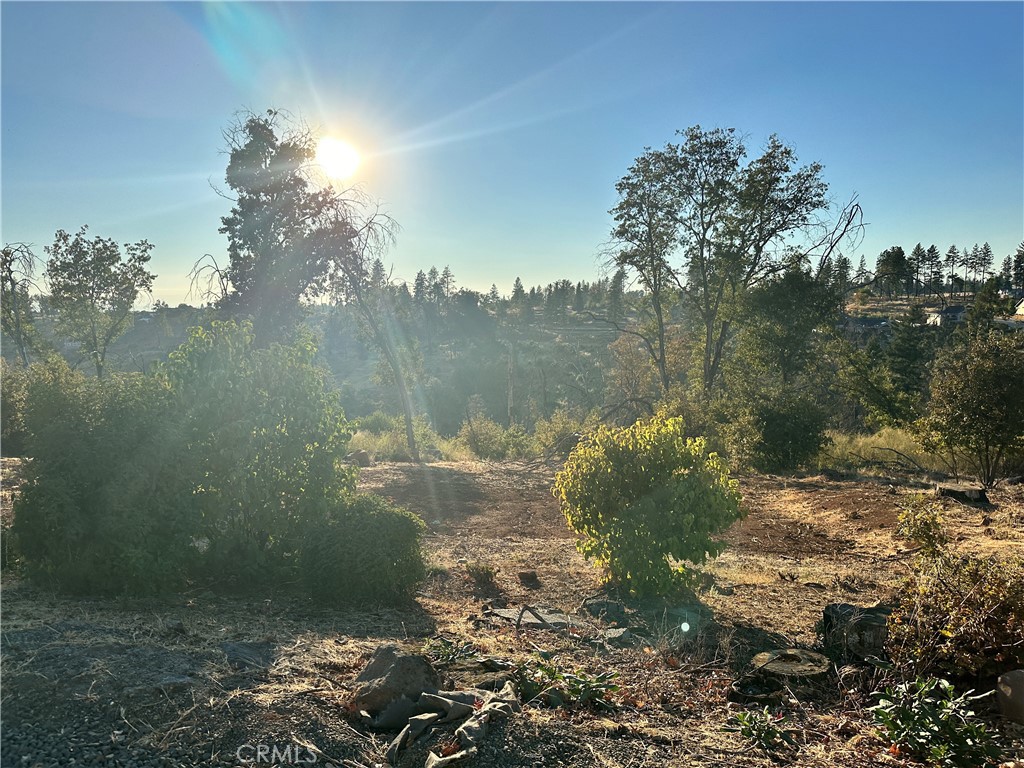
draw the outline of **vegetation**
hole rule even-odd
[[[928,766],[940,766],[944,768],[972,768],[995,763],[1001,755],[1001,750],[984,726],[973,720],[972,702],[983,697],[972,697],[969,692],[956,696],[953,686],[944,679],[919,679],[893,686],[878,694],[879,703],[872,708],[872,714],[882,729],[883,734],[894,746],[896,754],[907,754],[925,762]]]
[[[556,475],[554,492],[571,529],[582,536],[577,546],[582,554],[607,570],[608,578],[639,594],[668,594],[678,587],[685,574],[684,561],[699,564],[721,552],[722,544],[713,538],[741,516],[737,483],[730,479],[726,465],[718,455],[707,451],[705,440],[688,438],[682,418],[655,418],[626,428],[601,427],[573,449],[562,471]]]
[[[909,505],[901,515],[899,531],[920,547],[912,572],[902,588],[898,607],[890,618],[889,651],[897,666],[911,675],[940,675],[950,678],[994,678],[1003,672],[1024,666],[1024,649],[1019,641],[1024,634],[1024,559],[1017,557],[982,557],[951,552],[938,507],[919,499]]]

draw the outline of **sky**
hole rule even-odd
[[[591,280],[603,274],[616,182],[645,147],[661,147],[689,126],[736,128],[755,155],[772,133],[794,147],[802,163],[819,162],[837,206],[856,196],[868,227],[850,259],[873,261],[888,246],[991,244],[998,264],[1024,240],[1024,3],[514,2],[255,3],[5,2],[0,5],[0,163],[2,240],[33,243],[40,257],[58,229],[133,242],[144,238],[153,244],[154,298],[176,304],[190,299],[188,271],[206,253],[225,263],[226,238],[217,231],[230,206],[223,181],[227,160],[223,132],[242,110],[285,109],[316,132],[350,141],[363,157],[353,182],[382,203],[402,228],[389,257],[395,279],[412,281],[417,270],[449,265],[459,285],[484,291],[493,283],[506,295],[519,275],[528,287],[560,279]]]

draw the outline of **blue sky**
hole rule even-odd
[[[459,284],[485,291],[493,281],[506,294],[518,274],[527,285],[597,277],[615,200],[614,185],[645,146],[662,146],[688,125],[735,127],[755,150],[774,132],[794,146],[803,162],[819,161],[837,203],[857,194],[869,226],[852,259],[873,258],[888,245],[968,245],[989,241],[999,262],[1024,239],[1024,3],[292,3],[2,3],[2,240],[34,242],[40,255],[57,230],[89,225],[92,233],[125,242],[145,238],[154,244],[155,297],[176,303],[185,299],[189,267],[207,252],[224,261],[226,239],[216,231],[230,204],[210,187],[222,186],[226,158],[221,133],[239,109],[285,108],[324,133],[347,138],[365,155],[357,181],[384,204],[403,227],[391,256],[395,277],[411,280],[417,269],[450,265]]]

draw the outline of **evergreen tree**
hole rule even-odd
[[[1013,258],[1013,272],[1012,277],[1014,287],[1018,290],[1024,290],[1024,241],[1018,246]]]
[[[949,293],[951,299],[952,297],[956,275],[956,271],[960,263],[960,253],[955,245],[951,245],[947,251],[945,257],[945,265],[946,277],[949,281],[950,293]]]
[[[982,246],[979,252],[979,268],[981,272],[981,278],[983,282],[987,280],[988,275],[992,274],[994,263],[994,255],[991,247],[989,243],[985,242]]]
[[[526,292],[520,277],[516,276],[514,283],[511,298],[511,302],[513,306],[521,306],[525,303],[526,297]]]
[[[414,301],[418,304],[422,304],[427,300],[428,290],[427,275],[420,269],[415,276],[413,295]]]
[[[930,290],[940,294],[943,283],[942,265],[943,265],[942,257],[936,245],[931,244],[926,252],[926,262],[927,266],[926,275],[926,280]]]
[[[925,274],[927,266],[927,253],[920,242],[914,246],[908,259],[908,283],[912,283],[913,289],[915,295],[919,294],[922,281],[922,275]]]
[[[609,287],[608,294],[608,301],[607,314],[609,319],[614,322],[620,322],[624,317],[624,299],[626,272],[624,267],[620,266],[614,274]]]

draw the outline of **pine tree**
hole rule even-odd
[[[956,276],[956,270],[960,263],[960,253],[955,245],[951,245],[947,251],[945,257],[946,276],[949,282],[950,292],[948,293],[952,299],[954,285]]]
[[[942,257],[937,247],[933,244],[926,250],[926,258],[927,264],[926,279],[930,290],[940,294],[943,281],[942,270]]]
[[[913,282],[914,294],[918,295],[922,274],[926,271],[927,257],[927,253],[920,242],[914,246],[910,255],[907,260],[909,271],[908,279]]]
[[[413,299],[418,304],[422,304],[427,300],[428,290],[427,275],[420,269],[415,276],[413,295]]]
[[[619,267],[612,278],[608,294],[608,318],[614,322],[618,322],[622,320],[624,316],[624,295],[626,272],[624,267]]]
[[[515,306],[521,306],[525,303],[526,297],[526,292],[520,277],[516,276],[514,283],[511,298],[511,303]]]
[[[981,274],[982,283],[986,281],[988,275],[992,273],[994,264],[994,255],[991,247],[989,243],[985,242],[982,246],[979,252],[979,259],[978,261]]]
[[[1013,281],[1014,287],[1018,290],[1024,290],[1024,241],[1018,247],[1013,258]]]

